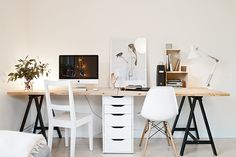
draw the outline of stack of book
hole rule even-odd
[[[167,85],[166,83],[167,86],[178,87],[182,87],[183,85],[183,84],[182,80],[178,79],[173,79],[175,80],[167,80]]]

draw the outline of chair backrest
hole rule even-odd
[[[75,111],[75,107],[73,94],[71,82],[67,80],[54,81],[46,80],[44,82],[45,89],[45,93],[47,106],[49,122],[54,119],[53,111],[59,111],[63,112],[65,111],[70,113],[70,118],[73,122],[74,121],[76,120]],[[65,88],[65,94],[68,94],[69,100],[69,104],[58,104],[52,103],[52,99],[51,94],[53,95],[53,92],[56,96],[57,90],[54,88],[63,88],[63,91]],[[49,88],[52,87],[53,87],[53,90]]]
[[[154,121],[165,121],[177,115],[178,113],[178,107],[175,92],[173,87],[159,86],[155,87],[152,87],[148,92],[144,101],[144,103],[141,111],[141,115],[147,119]]]

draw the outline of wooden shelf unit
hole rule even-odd
[[[182,86],[179,87],[183,87],[186,88],[187,86],[187,79],[188,73],[186,72],[182,72],[178,73],[174,72],[167,72],[166,75],[166,81],[168,84],[168,81],[173,80],[182,80]]]
[[[165,73],[172,74],[187,74],[189,72],[183,71],[168,71]]]
[[[165,51],[166,59],[170,60],[168,66],[166,61],[165,69],[166,67],[166,85],[168,85],[172,86],[169,82],[171,81],[173,82],[177,80],[181,80],[182,84],[183,85],[178,87],[187,87],[187,79],[188,77],[187,66],[181,65],[180,54],[181,49],[166,49]],[[172,66],[172,68],[169,67]],[[176,85],[172,85],[174,86]]]

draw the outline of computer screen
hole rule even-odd
[[[92,80],[98,80],[99,76],[99,67],[98,60],[99,62],[98,55],[60,55],[59,58],[59,79],[77,79],[83,82],[87,80],[88,82]]]

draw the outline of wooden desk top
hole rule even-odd
[[[73,94],[76,95],[92,95],[96,96],[109,95],[114,95],[114,96],[118,95],[118,89],[114,89],[103,87],[105,88],[98,88],[98,90],[89,89],[89,88],[85,91],[79,90],[81,89],[74,88],[73,90]],[[44,90],[34,90],[30,91],[20,90],[12,90],[14,91],[9,91],[8,90],[7,95],[13,96],[17,96],[32,95],[43,95],[45,94]],[[67,92],[67,90],[63,89],[56,89],[51,91],[52,95],[68,95]]]
[[[176,88],[175,91],[177,96],[230,96],[230,93],[217,90],[213,89],[205,88],[195,87],[193,88]]]
[[[73,89],[74,96],[75,95],[83,95],[106,96],[144,96],[148,93],[144,91],[122,91],[118,89],[113,89],[105,87],[103,88],[98,88],[98,90],[88,89],[86,90],[88,91],[82,91],[78,89]],[[176,96],[230,96],[230,94],[226,92],[216,90],[207,88],[201,88],[197,87],[195,88],[175,88]],[[7,94],[11,96],[38,95],[44,95],[44,90],[36,90],[30,91],[18,90],[14,90],[12,91],[8,91]],[[65,90],[61,89],[59,90],[53,90],[52,93],[54,95],[67,95],[67,91]]]

